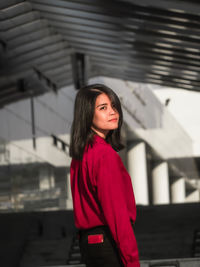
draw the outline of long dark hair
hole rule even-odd
[[[102,84],[93,84],[81,88],[78,92],[76,96],[74,108],[74,118],[72,123],[69,153],[71,157],[80,160],[82,159],[84,150],[86,145],[93,145],[93,137],[95,133],[91,128],[93,120],[96,99],[100,94],[105,93],[109,97],[111,102],[119,113],[119,121],[118,128],[114,130],[109,131],[106,137],[106,142],[110,143],[113,148],[117,151],[121,150],[124,146],[121,142],[121,137],[120,133],[123,120],[123,116],[120,101],[118,97],[113,90],[106,86]]]

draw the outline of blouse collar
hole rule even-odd
[[[106,143],[106,140],[98,135],[99,134],[95,134],[94,137],[94,141],[100,143]]]

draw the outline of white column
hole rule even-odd
[[[185,202],[186,192],[185,179],[186,178],[182,177],[172,183],[171,188],[171,193],[172,203],[183,203]]]
[[[169,187],[169,183],[168,166],[167,162],[161,162],[163,163],[159,163],[153,168],[152,173],[152,192],[153,204],[169,204],[170,202]]]
[[[136,201],[137,204],[149,205],[148,186],[147,168],[146,159],[146,153],[145,144],[144,142],[140,142],[138,143],[129,143],[127,151],[127,164],[129,173],[131,177],[133,187]]]
[[[68,172],[67,177],[67,186],[66,184],[67,188],[67,196],[66,205],[68,210],[71,209],[69,210],[73,209],[73,205],[72,198],[71,189],[70,176],[70,172]]]

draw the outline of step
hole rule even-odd
[[[80,247],[78,246],[74,246],[76,247],[72,247],[71,250],[73,252],[79,252],[80,251]]]
[[[81,254],[79,253],[71,253],[69,257],[71,258],[69,259],[77,259],[81,258]]]
[[[77,267],[77,264],[80,264],[80,260],[68,260],[68,263],[72,265],[76,265]]]

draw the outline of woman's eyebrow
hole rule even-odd
[[[107,103],[103,103],[96,106],[97,107],[107,105],[109,105]]]

